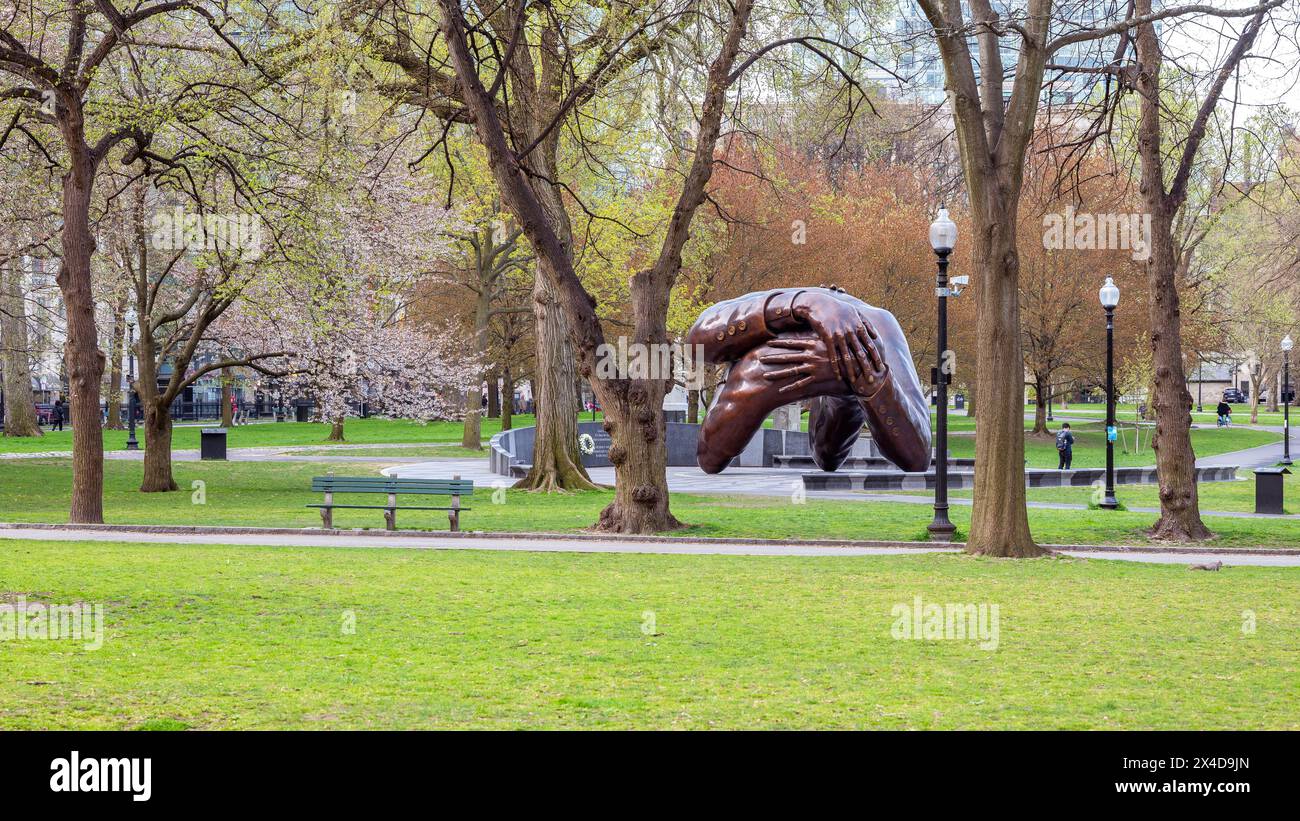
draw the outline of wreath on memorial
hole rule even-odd
[[[594,453],[595,449],[595,439],[589,434],[584,433],[579,435],[578,440],[578,446],[581,453],[585,455],[590,455]]]

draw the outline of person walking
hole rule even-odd
[[[53,407],[52,430],[63,431],[64,407],[62,398],[56,398]]]
[[[1072,462],[1072,449],[1075,439],[1070,427],[1070,423],[1064,423],[1056,436],[1056,445],[1059,456],[1058,470],[1070,470]]]
[[[1231,422],[1231,416],[1232,408],[1227,402],[1221,400],[1216,409],[1218,416],[1218,426],[1223,427],[1230,426]]]

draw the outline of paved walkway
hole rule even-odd
[[[873,501],[933,505],[931,494],[912,495],[893,493],[873,493],[858,491],[821,491],[806,494],[801,478],[802,471],[761,468],[730,468],[721,474],[709,475],[696,467],[668,467],[669,491],[694,494],[752,495],[793,499],[797,495],[818,500]],[[487,487],[508,487],[514,482],[490,471],[485,461],[476,459],[440,459],[393,466],[384,469],[383,474],[405,478],[448,478],[455,474]],[[1279,516],[1242,512],[1203,510],[1203,515],[1233,518],[1300,519],[1300,513]],[[1029,508],[1064,510],[1087,510],[1087,504],[1032,501],[1027,503]],[[588,469],[593,482],[613,486],[615,479],[613,467]],[[1281,458],[1281,450],[1278,444],[1276,455],[1258,454],[1251,459],[1272,459],[1262,463],[1271,465]],[[1160,509],[1149,507],[1127,507],[1133,512],[1158,514]],[[950,498],[950,504],[970,506],[973,502],[968,498]],[[1238,453],[1250,454],[1263,449],[1257,448]],[[1236,464],[1232,459],[1226,459],[1224,464]]]
[[[409,549],[694,555],[792,556],[799,557],[897,555],[942,552],[957,552],[957,548],[844,546],[785,544],[777,542],[741,543],[675,540],[643,540],[551,538],[433,534],[413,536],[291,533],[156,533],[133,531],[68,528],[34,528],[0,527],[0,538],[51,541],[86,541],[175,544],[292,547],[348,547]],[[1300,555],[1234,554],[1227,551],[1210,556],[1203,553],[1171,553],[1131,551],[1119,552],[1081,549],[1060,551],[1066,555],[1087,558],[1174,564],[1196,564],[1220,560],[1226,565],[1300,566]]]
[[[228,461],[271,462],[346,462],[417,463],[430,461],[428,456],[347,456],[347,450],[427,448],[438,446],[430,443],[357,443],[332,445],[322,442],[317,444],[294,446],[270,446],[227,448]],[[0,459],[72,458],[72,451],[47,451],[43,452],[14,452],[0,453]],[[104,455],[107,460],[143,460],[143,451],[109,450]],[[173,461],[199,461],[201,452],[197,449],[173,449],[172,454]],[[324,454],[318,452],[327,449],[332,453]]]

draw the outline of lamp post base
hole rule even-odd
[[[943,542],[952,542],[956,527],[947,519],[947,510],[943,511],[936,511],[935,518],[927,527],[930,541]]]
[[[137,441],[133,440],[128,440],[126,444],[125,449],[129,451],[139,451],[139,445]]]
[[[1099,508],[1107,510],[1116,510],[1120,506],[1113,494],[1107,494],[1098,505]]]

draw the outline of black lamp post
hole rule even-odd
[[[1284,404],[1284,453],[1281,465],[1291,465],[1290,444],[1289,409],[1292,393],[1290,385],[1289,364],[1289,356],[1294,344],[1291,338],[1288,334],[1282,341],[1281,346],[1284,356],[1283,398]]]
[[[1114,490],[1114,465],[1115,405],[1113,343],[1114,311],[1119,302],[1120,293],[1112,278],[1108,277],[1099,292],[1099,299],[1105,311],[1106,317],[1107,350],[1106,359],[1106,462],[1105,495],[1099,505],[1102,509],[1113,510],[1118,508]]]
[[[1202,393],[1203,383],[1203,364],[1198,354],[1198,384],[1197,407],[1197,411],[1198,413],[1203,411]]]
[[[935,485],[934,518],[927,529],[931,540],[950,542],[956,527],[949,521],[947,453],[947,386],[950,376],[947,372],[947,299],[950,294],[948,275],[948,259],[957,239],[957,227],[949,217],[947,209],[941,207],[929,230],[930,243],[938,258],[936,282],[937,308],[937,336],[936,365],[934,377],[937,415],[935,457],[936,480]]]
[[[134,333],[134,322],[128,322],[128,349],[129,363],[128,386],[128,436],[125,449],[132,451],[139,450],[139,444],[136,437],[136,396],[134,388],[135,380]]]

